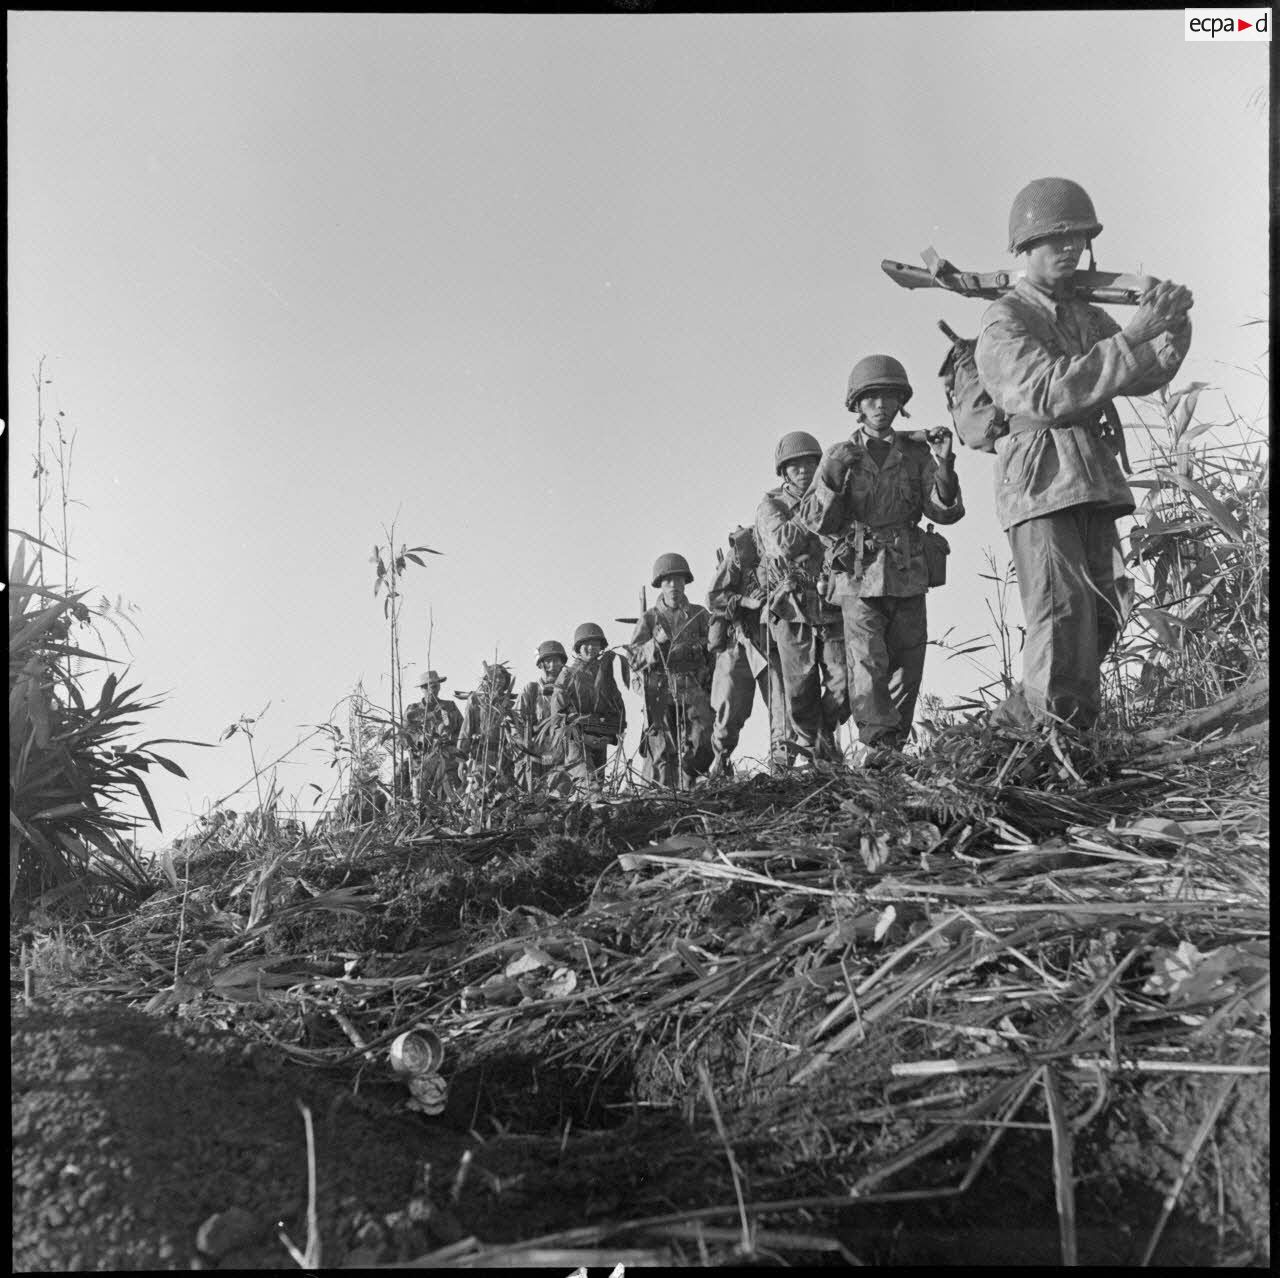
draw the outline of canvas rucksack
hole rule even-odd
[[[994,441],[1009,432],[1007,416],[992,400],[979,378],[975,357],[976,340],[961,338],[941,319],[937,324],[952,344],[938,374],[943,381],[947,404],[956,432],[966,446],[994,454]]]
[[[745,581],[759,566],[760,558],[753,526],[740,526],[728,536]]]

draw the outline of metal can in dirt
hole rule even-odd
[[[432,1030],[420,1027],[414,1030],[405,1032],[396,1037],[389,1048],[389,1058],[392,1069],[398,1074],[412,1076],[437,1072],[444,1061],[444,1048],[439,1036]]]

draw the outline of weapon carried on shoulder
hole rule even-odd
[[[969,297],[994,300],[1012,290],[1023,273],[1019,271],[971,272],[960,270],[930,247],[921,252],[924,268],[886,259],[882,260],[881,268],[894,282],[907,289],[938,287]],[[1145,292],[1157,282],[1150,276],[1091,270],[1076,271],[1073,281],[1076,296],[1090,302],[1137,306]]]

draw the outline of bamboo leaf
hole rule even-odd
[[[1206,490],[1205,486],[1189,476],[1175,473],[1173,477],[1178,486],[1196,498],[1225,534],[1235,541],[1243,541],[1244,535],[1241,526],[1221,502]]]

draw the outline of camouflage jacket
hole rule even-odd
[[[713,662],[708,649],[709,613],[705,608],[688,600],[679,608],[671,610],[660,600],[640,617],[630,643],[631,662],[636,671],[644,675],[646,681],[669,673],[692,677],[700,684],[708,685]],[[664,627],[669,637],[667,642],[661,644],[653,637],[659,624]]]
[[[1097,505],[1120,515],[1134,511],[1134,499],[1111,447],[1096,424],[1106,402],[1116,395],[1146,395],[1167,384],[1179,369],[1190,345],[1190,327],[1178,335],[1167,334],[1133,347],[1107,312],[1076,298],[1058,301],[1022,278],[1010,293],[993,303],[983,315],[975,353],[979,377],[995,403],[1009,415],[1011,433],[996,441],[996,511],[1003,528],[1079,504]]]
[[[457,742],[458,751],[465,756],[475,755],[477,760],[487,759],[490,764],[495,764],[500,756],[510,759],[512,752],[505,739],[507,731],[515,729],[514,700],[510,693],[492,694],[482,686],[468,698],[461,720]]]
[[[551,731],[558,734],[572,728],[616,741],[625,727],[626,717],[622,694],[615,680],[613,670],[614,653],[606,651],[591,660],[576,658],[560,672],[555,684],[551,700],[550,717]]]
[[[806,528],[827,538],[830,582],[827,598],[834,604],[850,598],[909,597],[926,593],[928,576],[924,554],[924,533],[918,522],[925,516],[939,524],[955,524],[965,513],[957,477],[953,502],[946,504],[937,489],[938,466],[928,445],[897,431],[883,464],[878,466],[867,448],[867,433],[860,424],[849,439],[832,445],[824,455],[811,486],[800,503],[798,519]]]
[[[840,621],[839,609],[826,602],[818,593],[818,583],[823,573],[827,547],[825,540],[806,526],[799,516],[802,498],[786,483],[765,494],[757,509],[756,534],[768,587],[768,604],[770,613],[781,620],[799,623],[820,624]]]
[[[452,747],[456,741],[462,722],[462,716],[454,702],[435,699],[429,702],[424,698],[409,707],[405,713],[405,729],[410,741],[410,748],[414,753],[425,754],[446,746]]]

